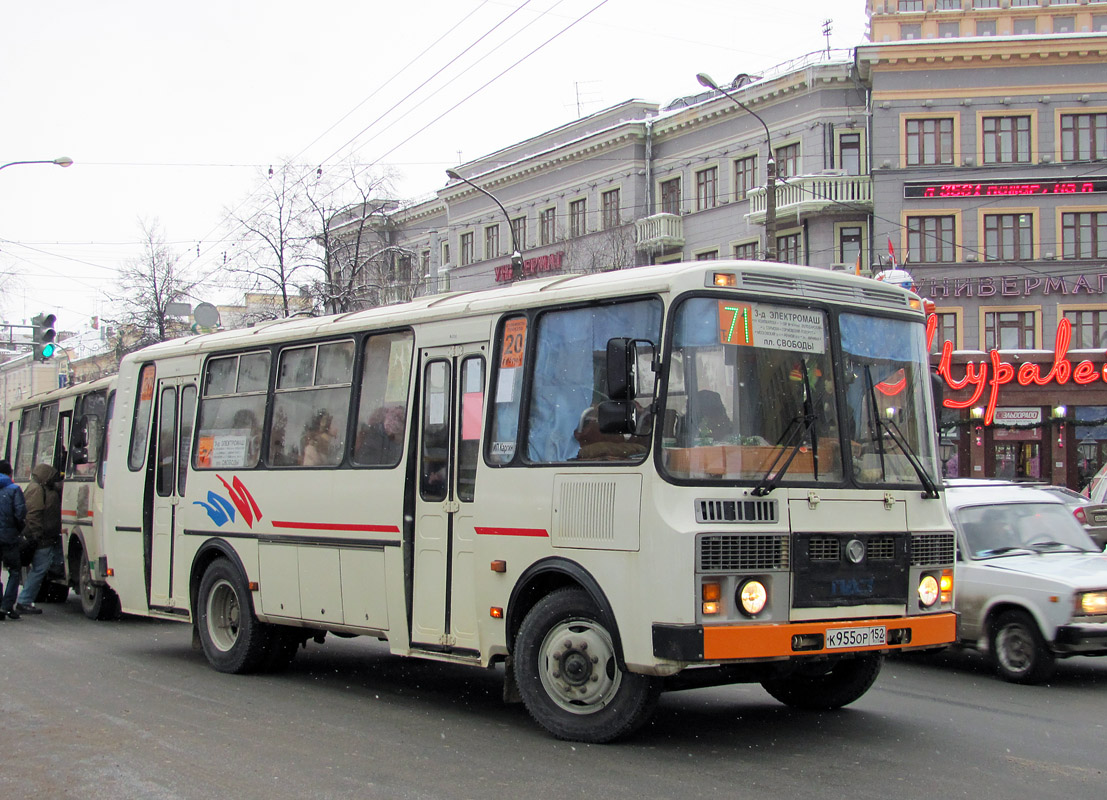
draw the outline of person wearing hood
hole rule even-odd
[[[21,617],[14,607],[17,599],[21,572],[20,541],[26,515],[26,506],[22,489],[12,481],[12,467],[10,462],[5,459],[0,461],[0,564],[8,570],[8,580],[0,600],[0,621],[10,617],[17,620]]]
[[[18,614],[39,614],[43,612],[33,604],[45,576],[51,567],[64,569],[61,541],[61,502],[58,471],[50,464],[40,463],[33,468],[31,482],[25,493],[26,513],[26,524],[24,533],[35,547],[27,577],[14,608]]]

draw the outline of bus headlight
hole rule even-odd
[[[1097,615],[1107,615],[1107,592],[1103,591],[1096,592],[1087,592],[1081,593],[1076,596],[1076,610],[1079,614],[1092,616]]]
[[[940,593],[938,580],[933,575],[927,574],[921,578],[918,588],[918,594],[920,605],[924,608],[929,608],[937,602]]]
[[[759,579],[749,579],[742,584],[738,590],[739,605],[744,614],[750,617],[754,617],[761,613],[767,605],[768,595],[766,587]]]

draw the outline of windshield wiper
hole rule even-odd
[[[805,392],[803,404],[803,413],[794,416],[776,444],[778,447],[787,440],[776,454],[762,478],[752,491],[753,496],[763,496],[775,489],[807,439],[811,439],[814,479],[818,481],[818,436],[813,434],[818,417],[814,409],[806,360],[802,358],[800,362]],[[786,454],[787,458],[777,471],[777,465]]]
[[[1017,551],[1028,552],[1033,552],[1030,548],[1021,545],[1019,546],[1005,546],[997,548],[983,550],[976,553],[977,557],[984,557],[1002,555]]]
[[[1070,548],[1078,552],[1091,552],[1084,548],[1073,544],[1051,540],[1049,541],[1033,542],[1029,544],[1029,547],[1035,550],[1043,549],[1066,548]]]
[[[911,447],[905,436],[893,420],[881,418],[876,411],[877,403],[874,384],[869,365],[865,365],[866,382],[870,397],[870,418],[878,433],[885,430],[894,443],[898,446],[924,486],[923,498],[935,499],[939,497],[937,484],[925,469],[917,455]],[[882,477],[887,478],[884,455],[883,438],[878,435],[877,442],[878,451],[880,455]]]

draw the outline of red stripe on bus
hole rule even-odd
[[[307,530],[329,530],[386,533],[400,533],[398,526],[385,525],[370,525],[335,523],[322,523],[279,521],[274,520],[271,524],[277,528],[283,528]]]
[[[61,514],[63,516],[74,517],[78,516],[78,511],[71,509],[62,509]],[[91,509],[86,512],[86,517],[93,517],[94,513]]]
[[[543,529],[520,528],[480,527],[475,527],[475,531],[479,535],[523,536],[524,537],[548,537],[549,533]]]

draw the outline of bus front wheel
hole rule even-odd
[[[785,677],[763,681],[762,686],[771,696],[788,706],[809,710],[833,710],[850,704],[865,694],[875,681],[883,664],[883,656],[875,653],[849,658],[805,664]]]
[[[240,573],[228,560],[220,558],[212,562],[204,573],[199,586],[197,622],[203,651],[214,668],[224,673],[244,673],[256,671],[264,665],[269,652],[267,633],[264,626],[255,616],[246,581]]]
[[[630,734],[646,721],[654,709],[660,690],[660,683],[651,677],[627,672],[619,667],[612,635],[603,622],[595,604],[585,592],[578,589],[560,589],[540,600],[523,619],[515,645],[514,666],[517,685],[524,704],[537,723],[558,738],[593,743],[602,743]]]

